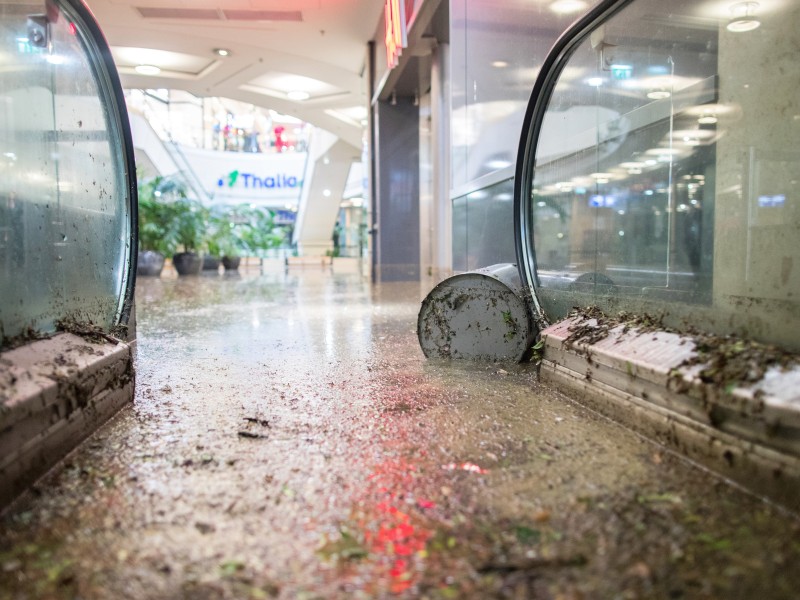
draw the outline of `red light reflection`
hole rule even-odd
[[[416,497],[414,492],[420,475],[415,465],[402,458],[385,461],[379,464],[368,478],[368,485],[364,492],[363,499],[357,504],[362,508],[356,525],[362,534],[365,546],[369,554],[366,559],[378,585],[387,585],[391,594],[399,594],[408,590],[416,583],[423,570],[427,543],[433,534],[432,529],[425,526],[424,510],[434,509],[436,505],[433,501]]]

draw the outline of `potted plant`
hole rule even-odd
[[[232,220],[231,211],[228,207],[220,206],[215,206],[208,212],[208,225],[206,241],[206,248],[207,252],[204,256],[203,269],[217,269],[221,261],[224,266],[226,261],[222,260],[223,256],[238,256],[238,247],[242,245],[233,228],[237,225]]]
[[[169,232],[176,242],[176,249],[181,250],[173,255],[173,265],[179,275],[187,275],[198,274],[202,268],[202,259],[199,252],[205,241],[206,231],[208,224],[208,210],[199,202],[184,196],[178,198],[170,203],[172,218]]]
[[[137,275],[148,276],[159,276],[163,268],[165,256],[172,254],[175,250],[175,241],[171,233],[172,209],[166,201],[169,197],[180,193],[180,182],[168,177],[158,176],[148,180],[140,180],[138,184],[139,244]]]
[[[219,236],[215,230],[215,226],[210,219],[206,233],[206,237],[205,246],[203,254],[203,271],[215,271],[219,269],[220,259],[222,256],[222,250],[220,246]]]
[[[243,206],[235,206],[225,214],[220,226],[220,247],[223,267],[228,271],[234,271],[238,269],[243,254],[251,250],[245,240],[248,230],[251,226],[251,213],[253,209]]]
[[[218,242],[213,232],[209,232],[209,235],[206,240],[205,247],[206,252],[203,253],[202,268],[203,271],[217,271],[220,265],[221,250]]]
[[[240,235],[243,246],[250,254],[263,256],[265,251],[279,247],[283,242],[286,236],[285,229],[274,224],[274,213],[267,209],[249,208],[244,210],[242,216],[243,226]]]

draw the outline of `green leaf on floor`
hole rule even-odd
[[[704,543],[713,550],[720,551],[727,550],[732,547],[732,542],[727,539],[718,538],[706,533],[701,533],[696,536],[697,540]]]
[[[679,495],[671,493],[663,493],[661,494],[657,494],[641,495],[637,497],[637,501],[641,504],[656,504],[661,503],[678,504],[682,504],[682,500]]]
[[[366,557],[368,553],[367,549],[353,536],[347,530],[341,529],[339,540],[329,541],[316,551],[325,558],[330,559],[340,558],[346,560],[357,560]]]
[[[242,561],[236,560],[230,560],[224,562],[220,564],[220,571],[221,575],[225,577],[229,577],[244,569],[245,565]]]
[[[517,526],[515,529],[516,539],[522,544],[529,545],[538,543],[541,539],[541,531],[525,526]]]

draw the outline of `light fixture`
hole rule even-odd
[[[599,77],[593,77],[588,79],[587,78],[586,82],[589,86],[596,87],[600,87],[603,83],[603,78]]]
[[[709,125],[718,123],[718,118],[712,114],[709,114],[698,117],[698,124]]]
[[[212,51],[215,52],[213,53],[221,57],[225,57],[230,56],[231,53],[229,49],[223,48],[216,48]]]
[[[661,89],[656,89],[647,93],[647,98],[654,100],[660,100],[668,98],[672,95],[669,91]]]
[[[507,61],[501,60],[496,60],[491,63],[491,66],[495,68],[504,68],[508,67],[509,63]]]
[[[287,92],[287,98],[296,101],[301,101],[306,100],[311,96],[308,92],[297,90]]]
[[[145,75],[157,75],[162,71],[159,67],[152,65],[143,64],[135,66],[135,71],[140,74]]]
[[[728,31],[737,33],[751,31],[759,27],[761,23],[759,19],[754,15],[759,5],[757,2],[742,2],[733,5],[730,9],[732,16],[727,26]]]
[[[558,0],[549,5],[550,10],[558,14],[569,14],[581,11],[587,8],[587,3],[583,0]]]
[[[496,170],[503,169],[508,167],[512,164],[510,161],[503,159],[493,159],[486,162],[486,166],[491,169]]]

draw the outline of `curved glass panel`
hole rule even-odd
[[[598,0],[581,0],[537,2],[526,1],[502,2],[482,0],[451,0],[450,6],[451,83],[452,87],[451,148],[451,175],[453,188],[460,188],[490,173],[513,166],[519,138],[531,87],[551,46],[562,32],[584,11],[596,4]]]
[[[549,319],[561,318],[574,306],[596,304],[609,311],[628,310],[663,314],[669,327],[699,327],[721,333],[733,332],[795,348],[800,347],[800,96],[796,93],[800,74],[800,5],[787,2],[764,3],[745,26],[738,24],[737,4],[699,3],[692,0],[637,0],[586,34],[562,64],[536,143],[532,186],[522,194],[528,199],[523,217],[530,239],[524,240],[537,263],[526,265],[529,280],[536,283],[538,300]]]
[[[59,319],[77,319],[108,328],[118,323],[128,277],[131,229],[130,200],[123,141],[115,99],[104,65],[103,57],[82,14],[64,3],[32,2],[0,6],[0,197],[0,334],[3,342],[24,332],[51,332]]]

